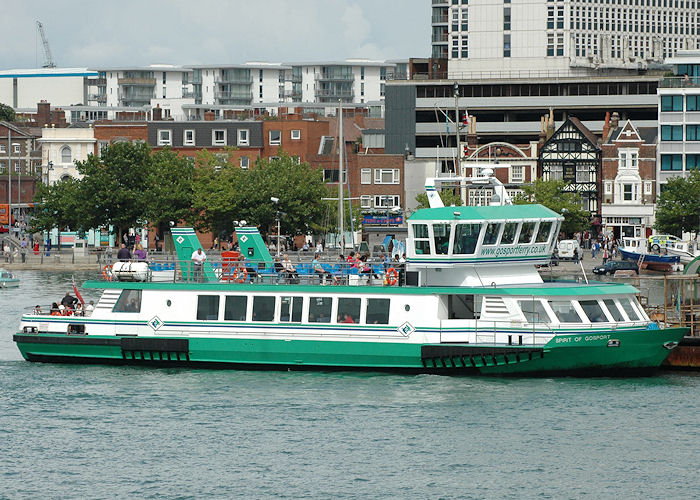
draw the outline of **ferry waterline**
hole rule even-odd
[[[408,219],[407,260],[404,270],[373,268],[366,274],[326,263],[322,274],[299,264],[293,276],[278,273],[256,228],[241,228],[236,232],[249,267],[224,262],[219,269],[207,262],[196,274],[189,258],[200,245],[192,229],[172,229],[179,262],[174,270],[141,263],[120,263],[104,273],[111,281],[88,281],[82,286],[104,291],[90,316],[23,315],[15,341],[24,358],[30,361],[279,369],[359,369],[454,374],[510,375],[622,375],[647,373],[659,367],[689,328],[660,328],[650,320],[635,298],[637,290],[627,284],[603,283],[543,282],[535,266],[549,261],[563,217],[540,205],[511,205],[498,180],[487,176],[476,180],[494,187],[496,205],[485,207],[442,207],[432,185],[427,186],[432,207],[417,211]]]

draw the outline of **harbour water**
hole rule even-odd
[[[25,363],[11,340],[23,309],[59,300],[70,288],[70,274],[23,270],[21,287],[0,292],[0,498],[428,498],[699,498],[700,486],[695,472],[700,451],[700,434],[698,428],[700,376],[693,373],[662,372],[651,378],[479,378],[356,373],[227,371]],[[97,273],[77,272],[76,281],[97,277]]]

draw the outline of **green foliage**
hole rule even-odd
[[[562,225],[562,231],[569,234],[586,230],[590,227],[590,212],[582,209],[580,195],[574,192],[563,191],[568,183],[561,180],[547,180],[537,179],[534,183],[523,185],[523,194],[518,196],[513,200],[514,204],[521,204],[538,203],[564,216],[565,220]]]
[[[78,230],[86,228],[80,221],[83,208],[79,192],[80,182],[72,178],[68,178],[50,186],[38,184],[34,199],[35,203],[35,215],[32,221],[33,231],[49,231],[55,228],[59,231],[69,229]]]
[[[687,178],[677,177],[669,179],[657,202],[655,226],[658,232],[680,236],[684,232],[697,232],[700,226],[700,172],[693,170]]]
[[[145,207],[143,217],[156,226],[160,222],[188,220],[192,218],[192,202],[194,190],[195,166],[191,159],[180,156],[168,147],[152,154],[150,175],[146,181],[148,190],[148,202]]]
[[[14,109],[10,106],[2,103],[0,103],[0,121],[6,121],[11,122],[15,121],[15,113]]]
[[[445,206],[459,206],[463,205],[462,200],[459,194],[459,190],[446,189],[439,192],[441,200]],[[430,207],[428,197],[426,193],[421,193],[414,198],[418,203],[417,209],[428,208]]]

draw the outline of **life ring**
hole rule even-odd
[[[393,286],[397,284],[398,282],[398,273],[396,269],[392,267],[386,271],[386,277],[387,283],[389,286]]]
[[[233,281],[237,283],[245,283],[247,280],[248,276],[248,272],[246,268],[244,267],[237,267],[234,272],[233,275]]]
[[[111,281],[113,280],[112,269],[112,265],[105,265],[102,271],[102,275],[106,281]]]

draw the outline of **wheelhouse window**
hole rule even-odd
[[[281,298],[280,313],[280,322],[291,322],[300,323],[302,320],[303,297],[282,296]]]
[[[332,298],[328,297],[310,297],[309,306],[308,321],[311,323],[331,323]]]
[[[415,253],[418,254],[430,254],[430,242],[428,228],[428,224],[412,224],[413,233]]]
[[[518,244],[529,244],[532,240],[536,222],[523,222],[521,230],[518,240]]]
[[[124,289],[113,309],[113,312],[125,312],[136,313],[140,312],[142,294],[140,290],[132,290]]]
[[[245,321],[247,316],[247,296],[226,296],[225,300],[224,315],[224,320],[233,321]]]
[[[435,248],[435,254],[446,254],[448,253],[451,228],[450,224],[433,224],[433,228]]]
[[[532,299],[530,300],[518,300],[517,302],[528,323],[549,323],[550,319],[548,314],[541,301],[536,299]]]
[[[473,254],[476,248],[481,227],[480,224],[457,224],[455,228],[455,236],[453,254],[466,255]]]
[[[503,233],[501,239],[501,244],[513,244],[515,240],[516,232],[517,234],[518,223],[513,222],[509,222],[504,225]]]
[[[562,323],[581,323],[582,319],[574,307],[571,301],[550,300],[548,302],[558,321]]]
[[[607,322],[608,320],[603,310],[597,300],[580,300],[579,303],[584,312],[588,318],[592,323],[601,322]]]
[[[631,300],[627,298],[622,298],[624,299],[619,299],[619,302],[626,314],[628,318],[632,321],[639,321],[642,319],[636,309],[633,305]]]
[[[536,243],[544,243],[548,242],[553,224],[552,222],[541,222],[537,234],[536,239]]]
[[[500,223],[489,223],[486,229],[483,242],[483,245],[494,245],[498,242],[498,237],[502,224]]]
[[[361,298],[338,298],[337,323],[359,323],[360,321]]]
[[[197,316],[197,320],[218,320],[219,310],[219,296],[207,295],[198,295]]]
[[[259,321],[270,322],[274,320],[275,304],[275,297],[267,296],[255,296],[253,299],[253,321]]]
[[[366,312],[366,324],[389,324],[390,299],[376,299],[370,298],[367,299]]]
[[[615,322],[616,321],[620,322],[624,321],[624,317],[620,311],[617,305],[613,299],[604,299],[603,302]]]

